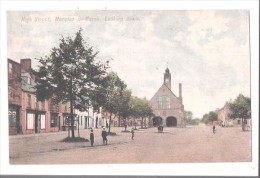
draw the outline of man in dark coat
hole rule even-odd
[[[131,132],[132,136],[132,141],[134,138],[134,128],[132,128]]]
[[[102,131],[101,135],[103,139],[103,144],[106,144],[107,146],[107,133],[105,129],[105,126]]]
[[[93,147],[94,140],[94,136],[93,131],[91,128],[90,139],[91,143],[91,147]]]

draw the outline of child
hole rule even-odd
[[[215,125],[213,125],[213,132],[215,135]]]
[[[94,140],[94,136],[93,131],[91,128],[90,139],[91,143],[91,147],[93,147]]]

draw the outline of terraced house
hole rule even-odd
[[[49,132],[55,132],[68,130],[70,123],[70,102],[56,104],[50,99],[42,102],[37,100],[35,87],[35,79],[34,72],[31,66],[31,59],[21,59],[19,63],[11,59],[8,59],[8,92],[9,114],[9,135],[22,134],[31,134]],[[74,128],[85,129],[92,127],[99,127],[103,126],[101,115],[102,114],[98,113],[102,111],[93,111],[93,107],[89,107],[89,112],[81,112],[77,110],[74,110],[75,123]]]

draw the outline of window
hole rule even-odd
[[[30,113],[27,113],[27,129],[34,129],[34,115]]]
[[[45,110],[45,101],[42,101],[42,110]]]
[[[51,127],[57,127],[58,125],[58,114],[51,114]]]
[[[13,64],[11,63],[9,63],[8,68],[8,72],[11,73],[13,72]]]
[[[158,101],[158,108],[162,109],[163,107],[163,100],[162,96],[159,96]]]
[[[165,108],[170,109],[171,108],[170,103],[170,96],[159,96],[158,99],[158,108],[161,109],[167,109]]]
[[[29,77],[27,77],[27,84],[31,85],[31,78]]]
[[[27,96],[27,108],[31,108],[31,95],[29,93]]]
[[[168,96],[166,96],[166,105],[167,109],[170,109],[171,108],[170,103],[170,97]]]
[[[40,109],[40,105],[39,107],[40,103],[36,100],[38,99],[35,97],[35,101],[36,109]]]
[[[45,115],[41,115],[41,129],[45,129]]]

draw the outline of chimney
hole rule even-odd
[[[183,84],[179,83],[179,98],[182,104],[182,85]]]
[[[31,59],[27,58],[28,59],[21,59],[20,61],[21,65],[21,69],[23,69],[29,72],[31,68]]]

